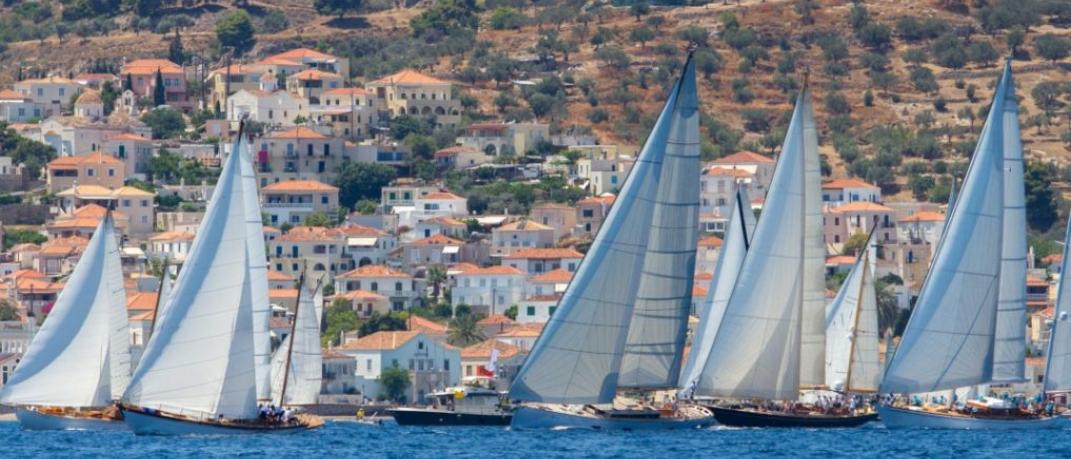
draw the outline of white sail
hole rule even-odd
[[[992,382],[999,383],[1020,382],[1025,380],[1025,334],[1027,318],[1026,298],[1027,258],[1027,239],[1023,152],[1020,135],[1018,102],[1009,61],[1005,66],[1003,76],[1003,88],[1004,110],[997,115],[1002,117],[1000,125],[1002,142],[1004,177],[1004,199],[999,291],[993,359]]]
[[[188,256],[178,277],[157,334],[150,341],[123,399],[127,404],[196,416],[250,419],[257,416],[256,386],[254,362],[253,315],[247,250],[233,250],[246,245],[247,230],[240,162],[247,160],[236,143],[225,164]]]
[[[868,245],[864,264],[857,267],[863,271],[853,335],[848,372],[847,384],[844,390],[851,392],[877,392],[880,384],[882,369],[880,362],[879,331],[875,266],[876,262],[876,245]]]
[[[125,296],[113,218],[108,213],[98,226],[48,316],[30,344],[14,373],[0,392],[0,401],[6,404],[69,407],[102,407],[112,404],[113,384],[122,385],[128,376],[120,374],[124,368],[129,371],[129,331],[120,329],[126,321]],[[126,353],[121,349],[112,350],[119,332],[125,333]],[[122,317],[116,317],[116,301],[123,304]]]
[[[1056,392],[1071,391],[1071,282],[1066,282],[1071,263],[1071,215],[1068,224],[1061,264],[1060,277],[1057,299],[1050,329],[1050,335],[1048,344],[1046,369],[1044,373],[1044,392]]]
[[[800,386],[801,317],[804,301],[804,283],[811,278],[804,275],[808,218],[805,210],[806,194],[819,191],[806,189],[807,156],[817,155],[817,151],[806,147],[813,134],[814,127],[810,95],[805,89],[798,97],[779,160],[753,238],[715,338],[708,362],[697,394],[722,397],[777,399],[797,399]],[[821,323],[824,335],[824,306]]]
[[[863,289],[865,273],[864,265],[868,265],[867,260],[867,255],[861,255],[846,278],[829,306],[827,314],[826,368],[825,383],[830,389],[841,390],[846,386],[851,358],[853,341],[857,315],[863,295]]]
[[[887,369],[881,385],[882,392],[899,393],[932,392],[988,382],[992,378],[995,336],[1002,258],[1003,236],[1005,209],[1003,125],[1010,79],[1002,78],[997,87],[991,109],[954,207],[947,218],[947,223],[902,340]],[[1025,237],[1021,234],[1009,237]]]
[[[821,171],[817,140],[817,130],[808,98],[801,124],[801,144],[803,159],[803,257],[801,269],[801,289],[802,301],[800,317],[800,386],[805,387],[822,387],[825,382],[826,295],[825,276],[826,247],[824,241],[821,186]]]
[[[107,367],[111,377],[110,386],[110,400],[117,400],[121,398],[130,380],[132,368],[131,339],[129,326],[126,294],[118,240],[119,235],[114,226],[114,220],[109,215],[104,219],[109,221],[108,226],[104,231],[111,237],[106,237],[106,255],[104,259],[104,270],[101,274],[105,280],[109,293],[109,325],[110,335],[109,339]]]
[[[685,65],[683,75],[670,92],[667,102],[607,217],[559,304],[559,308],[551,318],[516,377],[510,391],[513,400],[562,403],[608,403],[615,397],[623,352],[630,325],[641,270],[644,266],[657,192],[661,181],[667,145],[671,141],[686,142],[694,137],[675,139],[670,135],[686,135],[673,127],[686,123],[685,118],[697,117],[694,66],[690,59]]]
[[[174,282],[168,270],[167,266],[165,266],[163,275],[161,278],[161,285],[157,301],[158,307],[157,306],[156,316],[153,321],[153,328],[152,333],[156,333],[163,318],[166,314],[166,308],[169,297],[170,298]]]
[[[241,167],[241,180],[244,201],[246,232],[246,246],[249,262],[249,280],[252,300],[257,391],[257,400],[268,400],[271,396],[271,350],[270,323],[271,307],[270,302],[266,251],[263,230],[263,219],[258,199],[258,189],[249,141],[241,141],[240,148],[233,153],[242,156]]]
[[[296,310],[293,334],[287,336],[272,358],[272,401],[279,406],[316,404],[321,389],[322,369],[322,359],[319,335],[319,321],[316,316],[314,301],[316,294],[320,290],[318,286],[314,289],[303,289],[300,293],[300,299]],[[283,392],[284,378],[286,378],[285,399]],[[289,371],[285,368],[289,359]]]
[[[694,389],[699,390],[703,373],[707,365],[712,345],[736,281],[750,242],[750,236],[754,228],[754,215],[750,207],[750,202],[744,189],[739,189],[735,196],[735,203],[718,257],[713,277],[699,314],[700,321],[696,328],[689,356],[681,377],[680,386],[682,393],[688,394]]]

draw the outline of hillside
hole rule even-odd
[[[951,173],[961,178],[1004,56],[1012,54],[1009,42],[1017,43],[1014,63],[1023,116],[1023,138],[1028,157],[1056,162],[1046,173],[1050,182],[1067,178],[1071,124],[1068,84],[1071,4],[1053,0],[994,1],[981,8],[954,0],[868,2],[863,6],[844,1],[819,0],[714,2],[696,6],[662,6],[630,1],[600,2],[485,0],[473,4],[460,0],[408,2],[371,1],[355,14],[320,16],[310,0],[242,1],[258,32],[255,46],[241,58],[250,59],[300,44],[350,58],[355,84],[409,66],[464,83],[462,91],[478,104],[468,112],[468,120],[538,118],[560,129],[589,127],[606,143],[641,143],[675,71],[681,67],[688,42],[699,42],[705,155],[712,157],[743,149],[774,153],[796,90],[806,80],[813,89],[822,133],[822,148],[832,176],[855,175],[883,186],[891,199],[943,199]],[[224,62],[216,42],[215,23],[238,8],[230,2],[182,1],[175,7],[164,3],[150,19],[120,10],[108,18],[101,34],[69,32],[86,19],[65,27],[68,34],[21,41],[9,39],[0,61],[0,88],[10,85],[19,74],[74,73],[136,57],[166,56],[176,27],[192,64],[203,61],[213,68]],[[38,23],[64,22],[60,2],[34,2],[51,8],[51,18]],[[24,16],[15,5],[2,12],[8,24]],[[542,81],[532,89],[518,89],[510,80]]]

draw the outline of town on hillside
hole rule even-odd
[[[34,42],[91,47],[143,37],[153,50],[64,65],[43,59],[3,71],[10,84],[0,89],[0,385],[7,382],[105,216],[111,214],[117,228],[134,361],[152,335],[163,277],[181,272],[240,127],[249,135],[267,256],[272,342],[276,348],[291,332],[303,282],[320,283],[323,403],[421,402],[427,394],[466,382],[507,389],[585,258],[634,166],[665,94],[692,46],[702,82],[701,93],[731,115],[704,106],[699,228],[688,337],[693,337],[740,191],[749,197],[748,210],[761,218],[794,97],[809,76],[821,99],[822,209],[827,297],[831,300],[873,237],[882,349],[903,332],[945,228],[945,220],[986,114],[1000,55],[1012,53],[1023,70],[1024,138],[1028,138],[1027,206],[1031,233],[1027,283],[1027,380],[1041,381],[1062,259],[1060,209],[1071,125],[1066,78],[1071,39],[1049,24],[1071,17],[1066,9],[1023,21],[940,9],[936,1],[903,10],[822,1],[772,2],[806,20],[802,36],[764,26],[755,11],[769,12],[767,2],[712,2],[679,8],[666,2],[587,2],[582,17],[568,15],[569,1],[531,7],[508,1],[449,20],[429,13],[461,1],[374,2],[375,12],[339,7],[300,25],[276,17],[251,19],[238,7],[208,33],[181,19],[142,25],[138,16],[115,32],[4,39],[0,44],[22,60]],[[428,54],[374,68],[370,52],[342,46],[330,34],[362,34],[364,29],[344,25],[360,14],[375,31],[397,28],[407,46],[427,45]],[[509,49],[507,33],[519,31],[540,41]],[[850,19],[854,21],[843,37],[814,28]],[[925,19],[927,8],[958,20],[944,25]],[[451,62],[443,49],[475,36]],[[48,21],[83,2],[56,2]]]

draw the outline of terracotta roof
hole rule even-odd
[[[757,153],[746,151],[742,151],[714,160],[715,164],[749,163],[774,163],[775,161],[771,158]]]
[[[153,241],[192,241],[195,235],[192,233],[184,231],[170,231],[168,232],[164,232],[153,236],[148,240]]]
[[[894,210],[888,207],[867,201],[855,201],[830,209],[831,212],[839,213],[852,212],[893,212]]]
[[[299,80],[313,80],[336,79],[342,79],[342,76],[336,73],[324,71],[316,69],[307,69],[288,76],[288,79],[292,78]]]
[[[585,198],[578,201],[578,205],[581,204],[599,204],[610,205],[614,203],[616,199],[616,195],[611,194],[607,193],[599,196],[594,196]]]
[[[23,277],[16,280],[16,288],[19,292],[50,293],[56,293],[63,289],[63,284],[51,282],[40,278]]]
[[[474,275],[478,276],[489,275],[523,275],[523,272],[515,268],[508,266],[491,266],[486,268],[478,268],[474,270],[468,270],[462,273],[464,275]]]
[[[378,237],[387,235],[389,233],[373,227],[357,224],[351,224],[336,228],[343,232],[346,236],[355,237],[361,236],[372,237]]]
[[[1044,280],[1034,276],[1028,276],[1025,283],[1029,286],[1039,287],[1042,286],[1046,286],[1050,285]]]
[[[1057,264],[1062,262],[1063,258],[1062,254],[1056,253],[1058,254],[1053,254],[1046,256],[1041,259],[1043,263],[1051,265],[1053,264]]]
[[[505,343],[493,338],[492,338],[461,349],[461,359],[490,359],[493,350],[498,350],[498,359],[505,359],[510,358],[523,352],[522,348]]]
[[[520,220],[502,225],[495,229],[495,231],[529,231],[552,230],[554,229],[549,226],[544,225],[537,222],[526,219],[520,219]]]
[[[897,221],[902,222],[937,222],[944,221],[945,215],[941,213],[928,211],[920,211]]]
[[[434,153],[434,158],[447,158],[452,157],[464,152],[473,153],[479,153],[480,151],[474,148],[460,145],[456,145],[451,147],[447,147],[439,150]]]
[[[407,321],[407,326],[411,331],[424,333],[430,335],[445,335],[448,331],[448,326],[417,315],[411,315]]]
[[[298,295],[298,289],[269,289],[269,298],[274,299],[297,299]]]
[[[713,273],[703,272],[699,273],[697,273],[694,277],[695,282],[696,281],[709,281],[713,279]]]
[[[369,95],[369,90],[362,88],[349,87],[347,88],[338,88],[329,90],[322,93],[325,96],[334,96],[336,95],[341,96],[365,96]]]
[[[427,224],[435,224],[447,226],[463,227],[467,227],[466,223],[454,218],[450,217],[443,216],[439,216],[421,221],[420,223]]]
[[[843,178],[841,179],[835,179],[822,184],[822,189],[833,189],[856,188],[870,188],[875,189],[880,188],[864,181],[854,178]]]
[[[130,133],[122,133],[109,138],[108,141],[114,141],[112,140],[121,141],[134,141],[151,142],[151,139],[136,134]]]
[[[344,343],[341,348],[349,350],[394,350],[401,347],[414,338],[421,334],[417,331],[381,331]]]
[[[322,60],[337,59],[335,56],[318,51],[307,48],[299,48],[272,55],[271,58],[275,58],[291,60],[298,59],[318,59]]]
[[[511,253],[504,258],[510,259],[548,259],[571,258],[583,258],[582,254],[571,248],[522,248]]]
[[[229,72],[231,75],[256,74],[261,73],[262,70],[259,66],[247,64],[232,64],[229,66],[225,66],[217,68],[211,71],[209,75],[225,75]]]
[[[304,65],[302,63],[289,59],[276,56],[270,56],[257,62],[257,64],[263,65],[290,66],[301,67]]]
[[[465,199],[457,195],[448,191],[440,191],[438,192],[433,192],[426,195],[418,198],[427,200],[430,199]]]
[[[138,59],[129,62],[124,65],[121,74],[148,75],[154,75],[158,70],[163,73],[183,73],[182,67],[166,59]]]
[[[542,331],[544,324],[536,323],[519,323],[503,332],[497,334],[496,337],[538,337]]]
[[[105,216],[108,210],[102,206],[93,203],[89,203],[77,208],[70,214],[72,217],[101,219]],[[125,214],[114,210],[112,212],[114,218],[125,218]]]
[[[7,89],[9,90],[0,90],[0,100],[28,100],[29,98],[21,93],[13,90]]]
[[[321,182],[316,180],[289,180],[273,183],[261,188],[262,191],[312,191],[337,192],[338,188]]]
[[[340,275],[339,278],[354,278],[377,277],[385,277],[412,278],[409,274],[395,270],[385,265],[366,265]]]
[[[374,300],[386,300],[387,298],[383,296],[376,293],[363,290],[353,290],[340,295],[338,296],[349,300],[359,299]]]
[[[269,226],[264,226],[262,231],[266,234],[280,234],[282,233],[280,229]]]
[[[448,272],[462,273],[463,274],[477,271],[481,269],[479,266],[472,263],[466,262],[461,262],[448,267]]]
[[[343,233],[337,229],[320,227],[300,226],[296,226],[289,230],[287,233],[277,237],[278,241],[341,241],[344,237]]]
[[[559,268],[533,277],[529,281],[533,283],[568,283],[573,277],[574,274],[564,269]]]
[[[289,275],[278,271],[270,270],[268,273],[268,281],[294,281],[295,279]]]
[[[78,217],[59,219],[46,225],[50,229],[96,228],[100,224],[100,219],[87,217],[84,218]]]
[[[96,164],[118,166],[123,165],[122,161],[109,154],[105,153],[101,151],[97,151],[86,155],[60,157],[53,160],[48,163],[49,169],[61,169],[72,168],[84,165],[92,165]]]
[[[275,132],[268,136],[269,139],[304,139],[313,140],[311,139],[320,140],[327,139],[327,137],[309,128],[300,126],[285,131]]]
[[[76,104],[85,104],[90,103],[99,104],[103,103],[100,92],[95,90],[89,89],[85,89],[76,101]]]
[[[127,307],[128,311],[153,311],[156,307],[158,295],[158,292],[128,292],[127,299]]]
[[[722,239],[715,236],[711,236],[699,239],[698,244],[699,247],[711,247],[716,248],[721,247],[723,243]]]
[[[390,85],[394,84],[411,85],[446,85],[451,84],[451,82],[426,75],[411,69],[406,69],[393,74],[368,83],[370,85]]]
[[[55,76],[48,76],[48,77],[33,79],[28,79],[17,82],[16,81],[16,85],[25,84],[78,84],[74,81],[63,77]]]
[[[155,314],[154,310],[147,311],[135,314],[129,317],[128,321],[133,322],[150,322],[154,320]]]
[[[856,262],[857,258],[855,256],[843,255],[827,257],[825,263],[827,266],[844,265],[852,265]]]
[[[81,73],[74,76],[73,80],[78,81],[84,81],[88,82],[93,81],[116,81],[119,79],[116,75],[109,73]]]
[[[409,245],[421,245],[425,246],[432,245],[463,245],[465,242],[440,234],[434,234],[432,236],[410,242]]]
[[[753,174],[747,171],[742,169],[728,168],[715,166],[706,171],[706,175],[715,176],[729,176],[741,178],[754,176]]]
[[[692,291],[692,297],[706,297],[708,293],[708,288],[693,284]]]
[[[154,193],[148,192],[144,190],[130,186],[123,186],[113,191],[111,195],[118,197],[155,197]]]
[[[477,324],[483,326],[495,325],[510,324],[515,324],[516,322],[502,314],[494,314],[486,317],[478,321]]]

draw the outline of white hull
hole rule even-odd
[[[234,435],[272,433],[294,433],[309,430],[299,426],[285,428],[268,428],[232,427],[216,424],[204,423],[144,414],[134,411],[130,411],[123,409],[124,421],[134,433],[140,435]]]
[[[881,422],[889,429],[945,429],[968,430],[1027,430],[1061,428],[1065,426],[1065,420],[1059,416],[1040,418],[1016,419],[996,419],[961,416],[953,416],[914,410],[884,406],[878,406],[878,410]]]
[[[20,424],[21,428],[28,430],[63,430],[86,431],[122,431],[129,430],[124,422],[93,418],[75,417],[46,414],[20,407],[16,409],[16,417]]]
[[[575,412],[544,407],[537,407],[521,406],[514,411],[510,429],[520,430],[531,429],[583,429],[606,430],[667,430],[696,429],[710,426],[715,423],[713,416],[706,412],[706,416],[687,418],[627,418],[598,415],[586,412]]]

